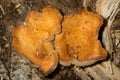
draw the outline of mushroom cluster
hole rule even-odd
[[[55,8],[51,6],[48,6],[44,8],[41,13],[36,11],[33,11],[29,12],[26,18],[26,25],[20,25],[14,28],[12,32],[13,39],[12,42],[12,46],[15,51],[19,54],[26,57],[27,58],[33,63],[39,66],[41,72],[45,75],[46,75],[52,72],[57,66],[58,62],[63,65],[66,66],[70,66],[68,65],[73,64],[79,66],[85,66],[90,65],[96,62],[96,61],[105,59],[107,56],[107,52],[103,49],[99,40],[98,39],[98,34],[101,24],[102,26],[103,19],[98,15],[94,13],[88,11],[84,9],[81,10],[77,13],[66,14],[63,18],[60,12]],[[62,23],[62,28],[61,26]]]

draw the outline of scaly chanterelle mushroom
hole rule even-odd
[[[21,55],[26,57],[27,58],[32,62],[35,64],[40,66],[40,69],[43,74],[46,75],[48,74],[56,68],[58,61],[58,57],[57,53],[54,49],[54,47],[52,43],[51,42],[54,38],[54,36],[55,34],[60,32],[61,31],[60,26],[62,18],[61,14],[60,13],[56,8],[49,6],[48,6],[44,8],[41,13],[34,11],[29,12],[26,18],[26,25],[22,25],[18,26],[13,29],[12,34],[13,38],[12,45],[15,51]]]
[[[102,17],[94,13],[88,11],[84,9],[83,9],[79,11],[81,12],[66,15],[65,14],[64,19],[62,23],[62,32],[60,34],[56,35],[55,42],[55,46],[56,50],[58,53],[60,57],[60,62],[63,66],[64,65],[68,66],[66,65],[74,64],[80,66],[85,66],[90,65],[94,63],[99,60],[104,59],[106,58],[107,54],[107,52],[103,49],[99,40],[98,39],[98,35],[101,24],[102,26],[103,21]]]

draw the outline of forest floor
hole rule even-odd
[[[25,19],[27,13],[32,10],[36,10],[40,11],[47,5],[51,5],[55,7],[61,11],[62,15],[75,12],[80,8],[83,6],[90,11],[95,12],[96,12],[96,1],[98,0],[83,0],[85,1],[79,0],[0,0],[0,80],[116,80],[120,79],[120,35],[120,10],[116,15],[114,21],[113,20],[111,31],[110,31],[112,42],[111,44],[113,45],[112,53],[110,53],[108,58],[106,61],[100,62],[97,63],[91,66],[85,67],[80,67],[72,66],[66,67],[59,64],[55,71],[48,76],[46,77],[43,76],[35,65],[25,58],[19,55],[14,52],[11,46],[12,37],[11,36],[11,30],[16,26],[24,23]],[[105,19],[104,22],[103,26],[106,26],[108,21],[108,19]]]

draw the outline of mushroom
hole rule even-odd
[[[41,72],[45,75],[49,74],[50,73],[55,69],[58,63],[58,57],[57,53],[54,49],[54,47],[51,41],[52,39],[53,41],[54,37],[55,34],[60,32],[61,30],[60,25],[62,18],[62,17],[59,11],[55,8],[51,6],[48,6],[44,8],[41,13],[36,11],[32,11],[27,15],[26,20],[26,25],[20,25],[14,28],[12,32],[13,39],[12,42],[12,46],[15,51],[19,54],[26,57],[27,58],[32,62],[40,67]]]
[[[96,62],[97,61],[105,59],[107,57],[107,53],[105,49],[102,46],[99,40],[98,39],[98,35],[101,24],[102,26],[103,21],[102,17],[94,13],[88,11],[84,9],[83,9],[79,11],[81,12],[76,13],[72,13],[64,16],[64,19],[62,23],[62,31],[61,33],[56,35],[55,40],[55,47],[57,52],[58,52],[60,59],[60,64],[67,66],[71,65],[69,64],[74,64],[78,66],[87,66],[92,64]]]

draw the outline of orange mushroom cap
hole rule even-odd
[[[56,67],[58,62],[58,57],[57,53],[54,49],[54,47],[50,40],[54,39],[54,35],[62,30],[60,30],[60,25],[62,18],[62,17],[58,10],[50,6],[48,6],[43,9],[42,13],[37,12],[33,11],[28,14],[26,18],[26,24],[28,25],[21,25],[14,28],[12,32],[13,39],[12,44],[14,50],[21,55],[26,57],[27,58],[32,62],[37,65],[40,66],[40,69],[43,74],[46,75],[53,71]]]
[[[103,49],[99,40],[98,39],[98,34],[101,24],[102,26],[103,21],[102,17],[94,13],[88,11],[84,9],[80,11],[81,12],[66,15],[62,23],[62,32],[60,34],[56,35],[55,40],[55,44],[56,50],[58,53],[60,57],[60,63],[67,66],[71,64],[74,64],[80,66],[86,66],[94,63],[99,60],[104,59],[106,58],[107,54],[107,52]]]
[[[62,16],[59,11],[55,8],[51,6],[48,6],[44,8],[43,9],[41,13],[33,11],[32,11],[27,15],[26,19],[27,25],[29,28],[29,29],[34,31],[35,30],[39,30],[37,31],[42,30],[44,30],[48,32],[49,33],[49,37],[48,37],[50,41],[54,39],[54,35],[57,33],[60,33],[61,31],[61,27],[60,23],[61,25]]]

